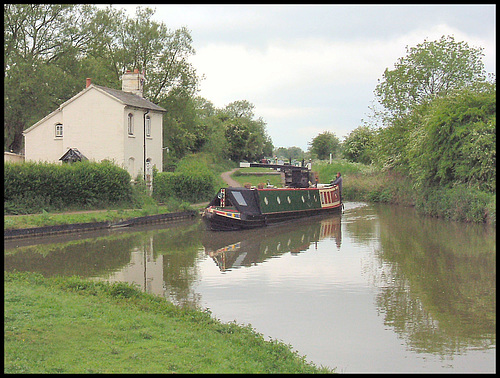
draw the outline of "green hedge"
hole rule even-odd
[[[132,202],[133,195],[129,172],[109,162],[80,162],[72,164],[60,164],[27,162],[22,164],[15,164],[5,163],[4,170],[4,212],[16,214],[73,208],[88,208],[107,205],[122,204],[128,204]]]
[[[211,174],[191,174],[183,172],[161,172],[156,174],[153,186],[153,197],[159,201],[165,201],[172,197],[189,202],[198,202],[210,200],[213,195],[215,189],[213,175]]]
[[[205,156],[198,154],[196,155],[188,155],[176,164],[176,168],[174,172],[159,172],[155,174],[153,185],[153,196],[157,201],[164,202],[173,199],[194,203],[208,201],[212,199],[216,192],[216,178],[214,172],[209,166],[209,159]]]

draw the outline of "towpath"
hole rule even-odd
[[[231,176],[235,171],[239,169],[240,168],[235,168],[230,171],[224,172],[221,174],[221,178],[222,178],[224,182],[228,184],[228,186],[235,187],[240,187],[241,185],[240,183],[231,178]]]

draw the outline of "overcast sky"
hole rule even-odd
[[[275,147],[301,147],[305,152],[313,138],[327,130],[342,139],[369,117],[369,107],[374,100],[373,91],[386,68],[392,69],[398,58],[406,56],[406,46],[412,47],[426,40],[434,41],[445,35],[453,35],[456,41],[465,41],[472,47],[483,47],[485,55],[483,61],[487,72],[496,73],[495,64],[496,47],[495,32],[496,28],[495,5],[352,5],[181,5],[139,4],[156,10],[154,18],[173,30],[184,26],[190,30],[196,52],[191,61],[199,76],[206,77],[201,83],[199,94],[221,109],[233,101],[246,100],[253,104],[256,118],[262,117]],[[135,4],[114,4],[113,7],[126,9],[130,17],[135,17]]]

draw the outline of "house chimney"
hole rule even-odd
[[[86,88],[88,88],[91,84],[91,78],[86,78]]]
[[[123,74],[122,79],[122,91],[132,93],[141,97],[143,97],[143,86],[145,78],[143,74],[139,72],[139,69],[134,69],[134,72],[130,72],[129,70]]]

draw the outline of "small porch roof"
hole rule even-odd
[[[73,162],[77,161],[88,160],[78,149],[74,148],[69,148],[67,152],[58,160],[60,160],[64,162]]]

